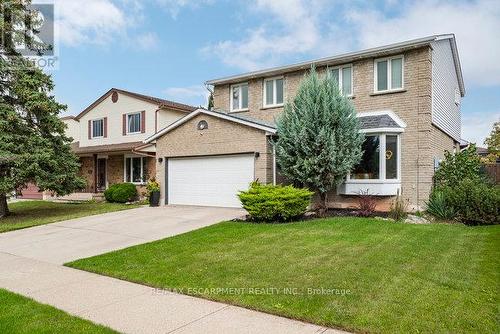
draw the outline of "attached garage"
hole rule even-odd
[[[167,199],[167,204],[231,207],[242,207],[237,196],[238,191],[247,189],[250,183],[254,180],[255,160],[255,154],[240,154],[238,155],[231,155],[168,159],[166,164],[167,172],[167,186],[168,190]]]
[[[239,191],[248,189],[250,182],[257,181],[264,183],[272,183],[275,178],[274,156],[270,139],[277,131],[272,124],[254,120],[242,115],[229,114],[202,109],[198,109],[147,139],[145,143],[156,143],[156,180],[160,183],[161,193],[161,203],[165,204],[234,207],[242,207],[237,196]]]

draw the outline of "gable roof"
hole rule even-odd
[[[216,85],[234,83],[266,76],[270,76],[280,75],[289,72],[308,69],[313,65],[318,67],[323,66],[339,65],[361,59],[366,58],[378,57],[409,50],[425,46],[429,46],[432,42],[445,39],[449,39],[451,43],[454,58],[456,73],[458,78],[461,95],[465,96],[465,90],[455,37],[455,34],[444,34],[442,35],[435,35],[382,46],[338,55],[277,67],[240,74],[206,81],[206,85]]]
[[[164,128],[153,135],[147,138],[142,142],[149,143],[171,131],[176,128],[198,115],[203,114],[226,120],[237,123],[264,131],[272,134],[276,134],[276,128],[269,123],[262,121],[250,118],[244,117],[240,117],[225,113],[214,111],[207,110],[202,108],[200,108],[176,121],[170,125]]]
[[[108,97],[114,92],[115,92],[150,103],[157,104],[159,108],[166,108],[178,110],[178,111],[191,112],[198,108],[184,104],[160,98],[136,93],[116,88],[112,88],[104,94],[75,117],[76,120],[80,119],[83,116]]]

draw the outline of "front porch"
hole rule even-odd
[[[61,197],[61,199],[74,200],[104,200],[103,192],[111,185],[117,183],[129,182],[135,184],[138,191],[139,197],[143,197],[145,193],[145,186],[148,180],[155,175],[155,162],[154,153],[144,153],[136,151],[134,148],[140,146],[139,143],[129,143],[125,144],[106,145],[91,147],[74,147],[73,149],[80,159],[81,165],[79,175],[85,179],[86,183],[86,187],[73,194],[67,196]]]

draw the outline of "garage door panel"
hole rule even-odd
[[[241,205],[237,196],[238,191],[247,189],[249,185],[254,179],[254,161],[255,159],[253,155],[241,155],[236,156],[225,156],[175,159],[169,159],[168,166],[168,204],[174,204],[195,205],[240,207]]]

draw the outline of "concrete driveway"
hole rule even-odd
[[[2,252],[56,264],[62,264],[74,260],[92,256],[127,247],[183,233],[219,222],[242,216],[245,212],[241,209],[181,206],[167,206],[155,208],[146,207],[74,219],[0,234],[0,252]]]

